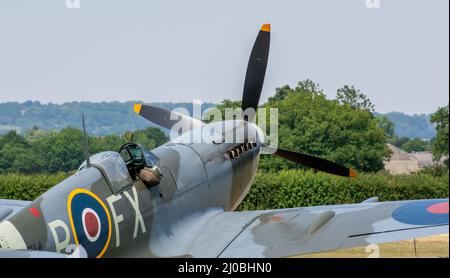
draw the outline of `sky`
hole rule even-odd
[[[261,24],[271,23],[271,49],[261,103],[274,94],[276,88],[285,85],[295,86],[299,80],[311,79],[319,84],[329,98],[334,98],[337,89],[345,85],[353,85],[370,98],[378,112],[400,111],[409,114],[434,112],[438,106],[447,105],[449,100],[449,0],[286,0],[282,1],[248,0],[213,1],[209,0],[160,0],[80,0],[80,8],[67,8],[66,0],[0,0],[0,102],[34,100],[57,103],[72,101],[114,101],[141,100],[147,102],[189,102],[195,99],[217,103],[226,98],[236,100],[241,99],[246,68],[251,49]]]

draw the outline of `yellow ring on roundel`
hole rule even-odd
[[[108,235],[106,243],[104,247],[100,253],[96,258],[100,258],[105,254],[106,250],[109,245],[111,237],[112,226],[111,222],[111,218],[108,210],[106,206],[100,198],[89,190],[81,188],[76,188],[78,189],[75,189],[69,194],[67,203],[67,207],[69,218],[70,223],[76,246],[77,245],[79,245],[78,237],[76,233],[75,227],[73,219],[72,210],[71,206],[72,200],[77,194],[83,193],[88,195],[94,198],[104,209],[107,216],[109,230],[108,228]]]

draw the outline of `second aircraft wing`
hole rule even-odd
[[[153,253],[158,256],[228,257],[281,257],[334,250],[402,240],[438,234],[449,233],[448,218],[448,199],[401,201],[391,202],[374,202],[346,205],[325,206],[261,211],[225,212],[214,208],[187,218],[172,227],[170,232],[155,229],[155,240],[151,247]]]

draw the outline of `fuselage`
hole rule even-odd
[[[118,256],[161,257],[191,255],[183,251],[182,245],[194,239],[177,237],[177,230],[187,228],[190,217],[212,209],[219,210],[234,210],[246,195],[256,175],[263,136],[255,125],[236,121],[231,129],[218,131],[217,127],[226,123],[221,122],[202,126],[202,131],[206,130],[212,134],[200,142],[185,139],[197,136],[199,130],[193,130],[151,151],[155,165],[159,167],[162,175],[160,184],[156,186],[147,186],[139,179],[132,181],[127,177],[118,153],[112,152],[96,155],[103,159],[99,166],[84,167],[75,174],[52,188],[35,200],[27,207],[0,223],[0,248],[44,250],[61,253],[70,253],[76,246],[81,246],[89,257]]]

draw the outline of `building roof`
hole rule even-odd
[[[434,164],[433,157],[432,153],[428,151],[409,153],[391,144],[387,144],[392,153],[390,160],[385,162],[385,169],[394,174],[407,174],[418,171],[422,168],[426,166]]]

